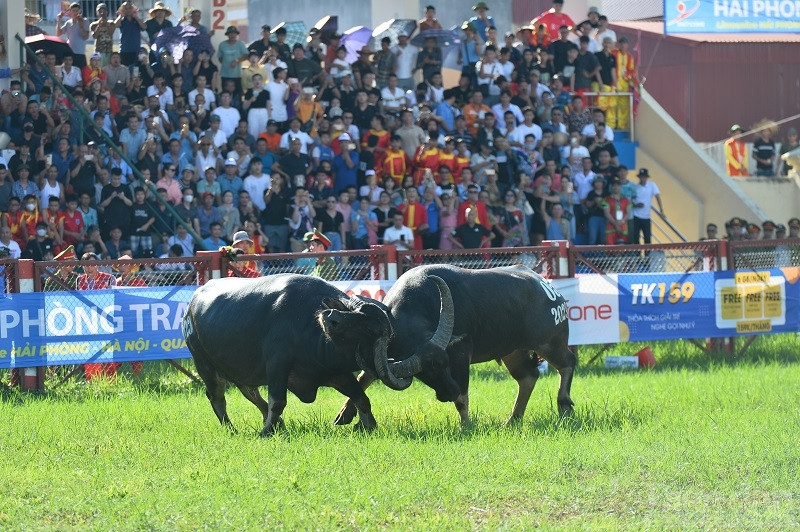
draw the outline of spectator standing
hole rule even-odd
[[[383,235],[383,245],[395,245],[398,250],[405,250],[414,249],[414,243],[415,239],[412,230],[403,224],[404,216],[402,212],[397,211],[393,214],[392,225],[386,228]]]
[[[398,34],[398,44],[391,49],[396,58],[396,68],[395,72],[398,78],[398,86],[405,91],[413,90],[414,86],[413,74],[416,64],[418,49],[408,43],[408,36],[406,32],[402,31]],[[420,26],[420,31],[423,31]]]
[[[490,240],[494,238],[494,233],[486,227],[476,222],[477,216],[477,211],[469,207],[465,212],[466,218],[466,222],[460,225],[453,230],[448,238],[455,248],[464,249],[476,249],[482,247],[485,241]]]
[[[476,14],[467,21],[474,26],[478,35],[485,41],[487,41],[487,30],[490,28],[495,28],[494,19],[488,15],[489,8],[486,2],[476,2],[472,9]]]
[[[119,169],[114,169],[111,173],[110,183],[102,188],[101,195],[101,200],[99,206],[103,210],[106,227],[119,227],[124,235],[129,234],[130,220],[130,210],[133,204],[133,199],[129,187],[122,185],[121,180],[122,177]]]
[[[419,21],[419,31],[421,32],[432,29],[442,29],[442,25],[436,18],[436,8],[432,5],[426,6],[425,14],[424,18]]]
[[[145,30],[148,36],[150,44],[153,44],[157,35],[164,29],[173,27],[172,23],[169,19],[173,13],[162,1],[157,1],[149,11],[148,14],[150,18],[145,24]]]
[[[662,215],[665,216],[658,186],[653,182],[649,180],[649,171],[645,168],[641,168],[637,174],[639,179],[639,183],[636,188],[636,197],[633,212],[633,233],[631,236],[631,243],[635,244],[639,244],[639,234],[642,232],[645,244],[651,244],[651,212],[652,198],[655,197]]]
[[[4,251],[8,253],[7,257],[11,259],[18,259],[21,257],[22,251],[18,243],[12,239],[12,235],[11,228],[7,226],[2,226],[0,229],[0,251]]]
[[[766,126],[759,133],[759,137],[753,144],[753,150],[752,155],[756,162],[756,175],[760,177],[774,177],[775,173],[775,162],[777,153],[775,144],[772,140],[772,126],[761,123]]]
[[[748,168],[748,157],[745,144],[741,139],[743,132],[743,128],[738,124],[734,124],[729,131],[730,138],[725,141],[724,147],[727,175],[731,177],[746,177],[749,175]]]
[[[531,25],[538,28],[538,26],[544,24],[551,39],[555,40],[559,38],[560,29],[565,26],[568,30],[575,26],[575,22],[566,14],[562,12],[563,8],[564,0],[553,0],[552,8],[544,12],[531,21]]]
[[[57,15],[56,24],[56,35],[60,37],[64,35],[66,41],[69,45],[74,55],[74,64],[78,69],[82,69],[87,64],[85,52],[86,46],[86,42],[89,37],[89,26],[85,18],[81,16],[81,7],[79,2],[74,2],[70,4],[68,14],[70,18],[62,24],[65,13],[61,12]]]
[[[622,185],[620,180],[615,178],[611,182],[611,191],[610,195],[606,197],[603,203],[603,209],[606,220],[606,245],[623,244],[627,244],[629,239],[628,230],[628,222],[631,216],[631,202],[621,194]]]
[[[137,57],[139,54],[141,42],[141,31],[146,30],[147,26],[137,15],[136,9],[130,1],[123,2],[118,11],[118,15],[113,24],[120,29],[120,52],[122,63],[126,66],[134,65],[137,61]]]
[[[612,51],[616,59],[617,77],[617,81],[616,92],[628,93],[632,93],[638,90],[638,73],[636,63],[632,54],[628,52],[629,43],[628,38],[623,36],[618,41],[616,49]],[[609,119],[609,124],[612,129],[627,129],[629,125],[630,113],[630,101],[628,97],[624,96],[616,96],[616,102],[617,112],[613,119]]]
[[[98,19],[90,24],[89,28],[95,41],[95,52],[101,54],[102,66],[109,65],[111,54],[113,51],[113,34],[116,29],[116,24],[108,19],[109,11],[106,3],[99,3],[96,7],[96,12]]]
[[[85,291],[104,290],[112,289],[117,286],[116,278],[111,274],[100,271],[96,262],[100,258],[94,253],[84,253],[81,260],[84,272],[77,277],[76,289]],[[85,375],[87,382],[97,378],[101,375],[111,378],[115,376],[117,370],[122,364],[114,361],[110,363],[88,363],[84,365]]]
[[[780,155],[782,155],[798,148],[800,145],[798,141],[798,133],[796,128],[790,127],[787,132],[786,141],[781,144]],[[780,175],[784,176],[788,176],[789,171],[793,168],[788,162],[784,161],[780,163],[781,159],[779,155],[778,160],[781,167]]]
[[[225,33],[227,40],[220,43],[217,50],[218,58],[220,62],[220,74],[223,84],[227,80],[232,80],[235,85],[235,92],[240,95],[242,91],[242,73],[240,64],[248,58],[248,50],[244,43],[238,39],[240,33],[236,26],[229,26]]]

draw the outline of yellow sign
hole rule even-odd
[[[735,328],[740,333],[770,332],[773,326],[785,324],[785,288],[786,279],[780,275],[772,276],[768,270],[762,272],[736,272],[733,279],[719,279],[716,283],[717,292],[719,296],[717,302],[717,327],[722,328]]]

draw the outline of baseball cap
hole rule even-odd
[[[220,116],[216,114],[212,114],[210,118],[210,121],[221,121],[221,117]]]
[[[236,161],[233,157],[228,157],[225,162],[225,166],[238,166],[238,165]]]
[[[350,141],[351,139],[350,135],[347,133],[342,133],[338,138],[338,139],[340,142],[345,141]]]

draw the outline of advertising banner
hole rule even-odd
[[[617,282],[617,275],[590,275],[574,278],[553,280],[552,284],[561,292],[567,302],[570,325],[570,345],[581,345],[615,343],[620,342],[620,323]]]
[[[665,0],[664,5],[665,34],[712,33],[728,34],[745,33],[795,33],[800,31],[800,3],[795,0]]]
[[[623,341],[638,341],[667,339],[711,337],[717,335],[713,318],[715,306],[714,273],[697,273],[669,274],[663,273],[618,275],[619,284],[618,288],[621,336]]]
[[[567,301],[567,316],[570,321],[570,345],[585,345],[690,338],[720,337],[796,331],[800,329],[800,267],[747,272],[647,273],[638,274],[588,275],[551,282]],[[182,335],[182,319],[196,287],[123,288],[114,290],[12,294],[0,295],[0,369],[52,365],[175,359],[191,357]],[[344,281],[331,283],[349,295],[360,295],[382,300],[392,285],[392,281]]]
[[[196,286],[143,288],[124,288],[100,291],[9,294],[0,299],[0,368],[27,367],[113,361],[117,362],[187,358],[191,357],[182,335],[181,322]],[[392,283],[388,281],[343,281],[331,283],[349,295],[360,295],[382,300]]]

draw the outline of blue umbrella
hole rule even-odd
[[[176,63],[182,58],[184,50],[190,49],[194,52],[195,56],[204,51],[213,54],[214,48],[207,32],[201,32],[196,28],[190,25],[181,25],[162,29],[156,37],[151,49],[157,53],[163,49],[167,49]]]
[[[411,45],[419,47],[423,47],[427,38],[434,38],[436,41],[436,46],[442,48],[448,48],[448,47],[460,44],[460,36],[457,31],[442,29],[430,29],[421,32],[412,38],[410,42]]]
[[[356,26],[344,32],[340,41],[340,45],[344,45],[347,50],[346,62],[353,63],[359,59],[359,52],[369,43],[372,36],[372,30],[364,26]]]
[[[409,36],[417,29],[417,22],[412,19],[392,19],[381,24],[372,31],[373,40],[371,44],[373,49],[379,50],[381,39],[388,36],[391,40],[391,46],[398,44],[398,35],[402,32]]]
[[[270,38],[271,41],[275,42],[277,38],[275,33],[278,28],[286,28],[286,38],[285,42],[291,49],[295,43],[299,43],[305,46],[307,41],[309,30],[305,23],[301,21],[285,21],[272,28]]]

